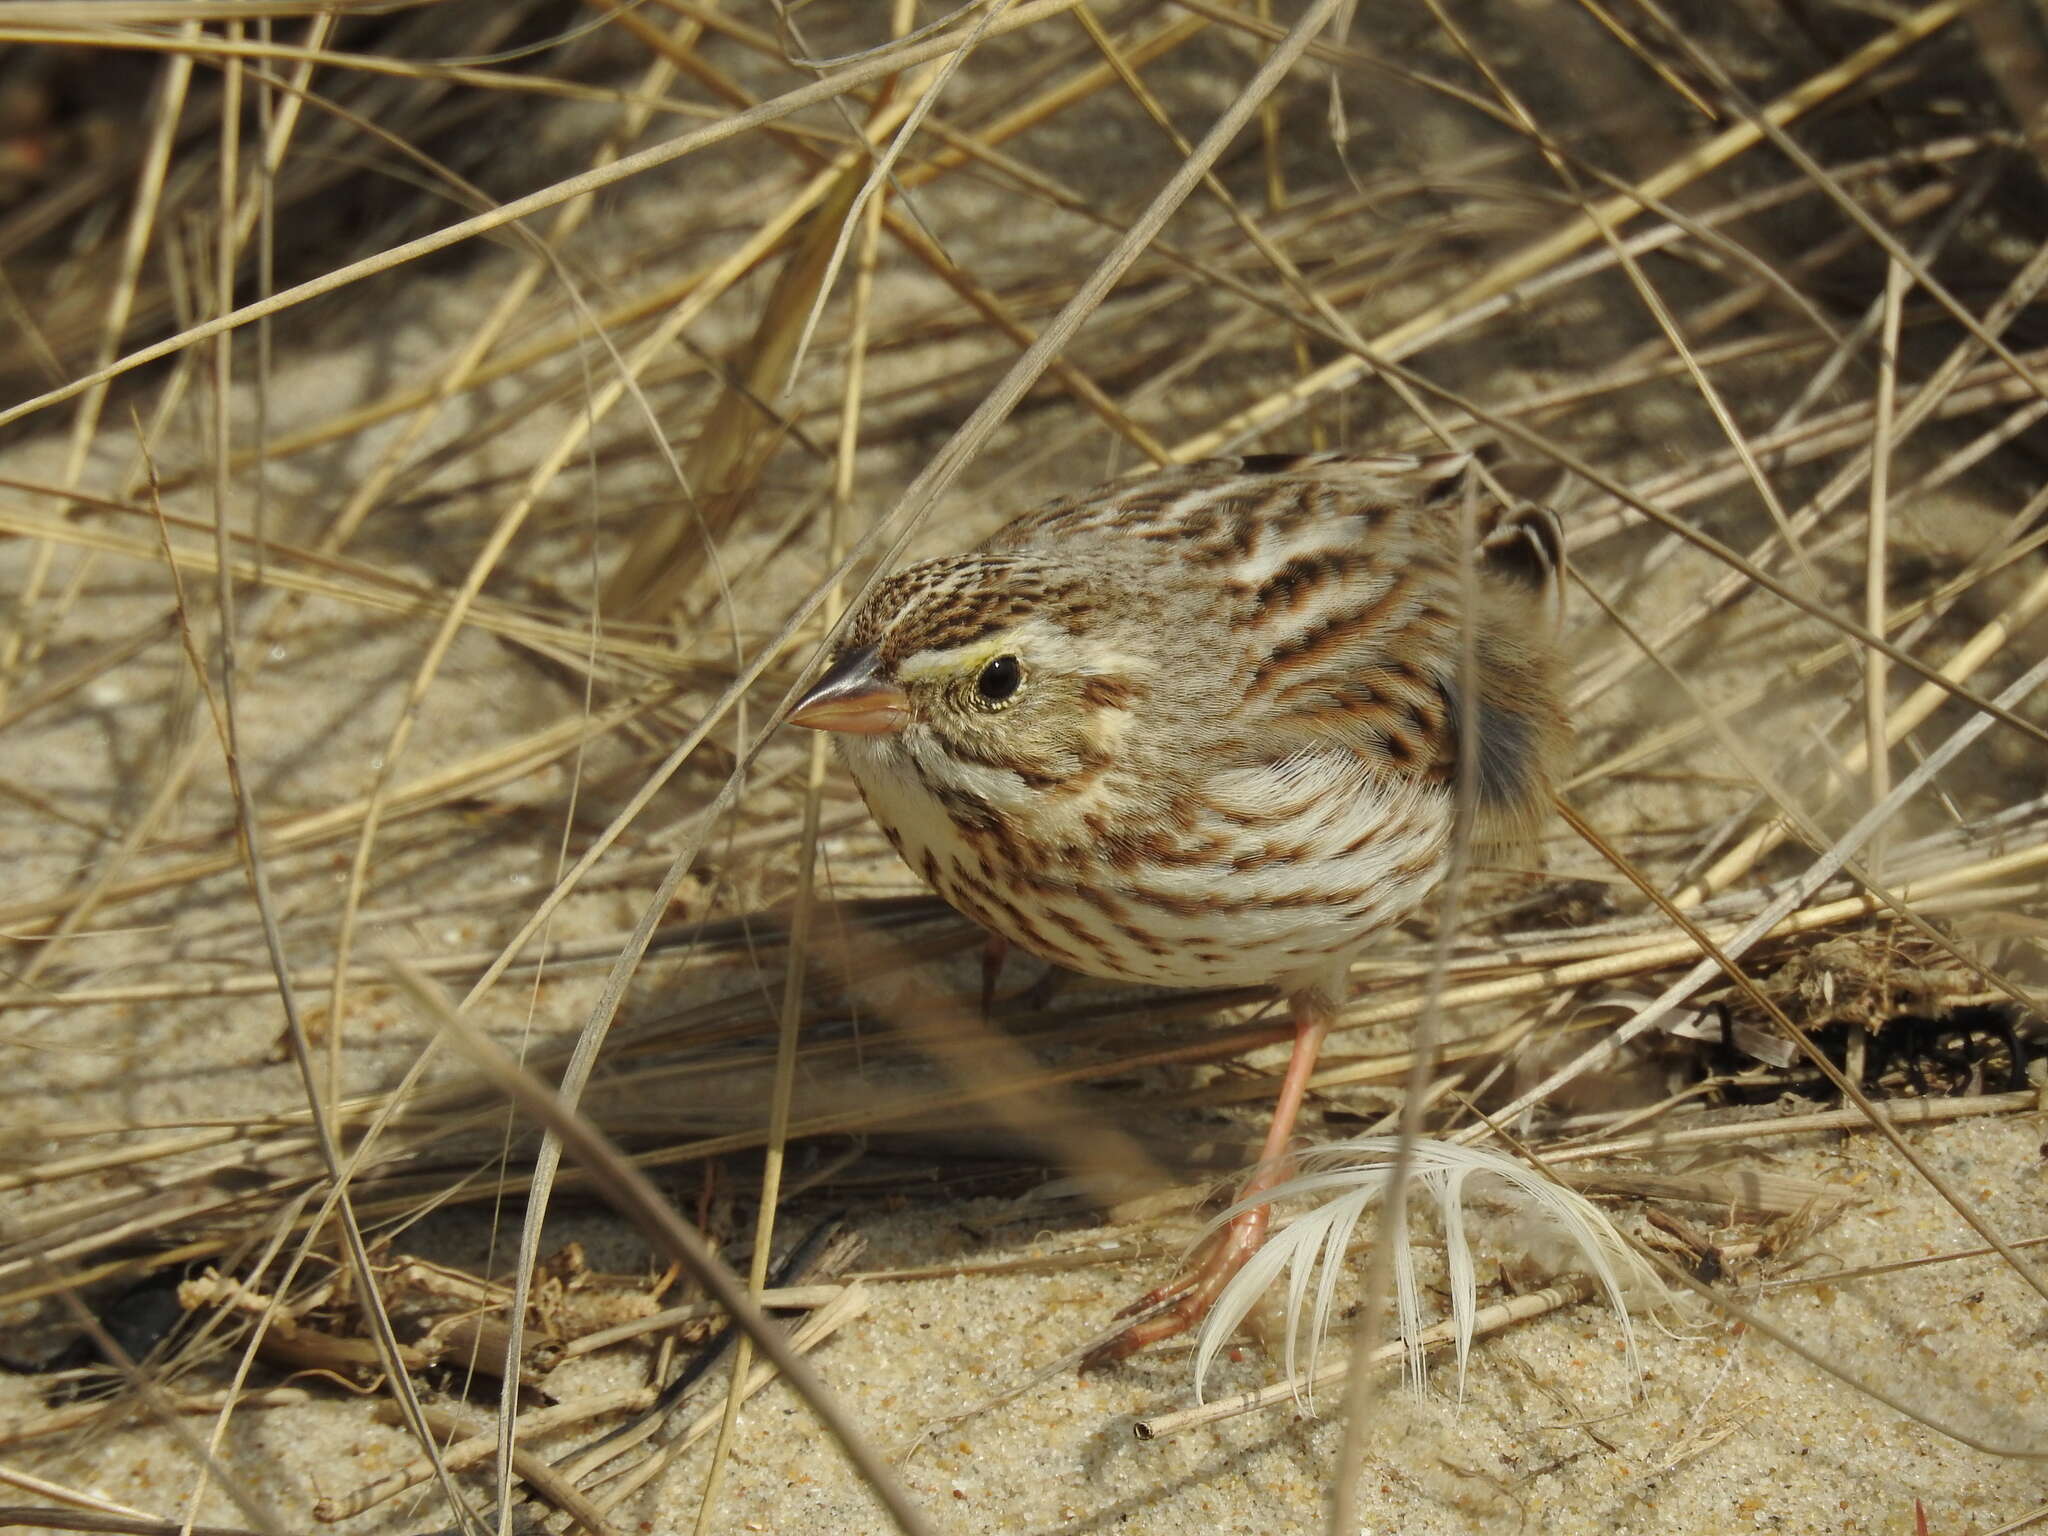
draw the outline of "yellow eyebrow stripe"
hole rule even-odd
[[[898,677],[903,681],[921,681],[975,673],[990,660],[1014,650],[1005,640],[986,642],[910,658],[898,667]]]

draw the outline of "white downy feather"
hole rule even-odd
[[[1229,1283],[1200,1328],[1194,1364],[1198,1401],[1214,1358],[1262,1295],[1287,1271],[1284,1367],[1305,1410],[1312,1411],[1311,1387],[1321,1344],[1327,1335],[1341,1266],[1357,1224],[1383,1197],[1392,1176],[1398,1138],[1381,1135],[1332,1143],[1302,1157],[1299,1175],[1218,1215],[1212,1230],[1253,1204],[1317,1197],[1321,1203],[1273,1234]],[[1431,1196],[1440,1211],[1462,1396],[1477,1303],[1477,1276],[1464,1214],[1468,1183],[1476,1174],[1494,1177],[1571,1241],[1617,1315],[1631,1368],[1639,1369],[1624,1290],[1656,1282],[1604,1213],[1583,1196],[1527,1165],[1494,1150],[1422,1140],[1412,1147],[1409,1184]],[[1406,1376],[1419,1393],[1424,1383],[1424,1352],[1413,1343],[1424,1327],[1405,1210],[1395,1220],[1395,1303],[1400,1338],[1409,1341]],[[1299,1361],[1304,1305],[1312,1279],[1315,1283],[1306,1368]]]

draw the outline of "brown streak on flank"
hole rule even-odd
[[[1107,892],[1091,884],[1077,884],[1063,889],[1060,894],[1080,901],[1102,913],[1111,925],[1120,929],[1129,921],[1128,912],[1123,903]]]
[[[1134,857],[1129,860],[1129,867],[1146,864],[1162,868],[1204,867],[1218,863],[1234,840],[1212,831],[1196,842],[1178,844],[1162,830],[1152,829],[1135,839],[1126,834],[1121,840],[1134,850]]]
[[[1411,882],[1422,881],[1436,868],[1442,856],[1441,847],[1431,847],[1426,851],[1406,860],[1395,872],[1395,878]]]
[[[1135,537],[1146,542],[1191,545],[1206,545],[1214,538],[1216,531],[1216,520],[1213,514],[1205,510],[1186,513],[1175,521],[1156,524],[1136,530]],[[1163,512],[1163,503],[1160,508],[1150,509],[1156,513]]]
[[[1359,886],[1343,890],[1317,889],[1268,898],[1268,904],[1284,907],[1317,907],[1334,903],[1349,903],[1368,899],[1375,894],[1374,887]]]
[[[980,909],[980,914],[973,914],[988,927],[1000,930],[1006,925],[989,914],[1000,913],[1023,944],[1034,952],[1057,961],[1072,960],[1074,952],[1042,931],[1035,922],[991,884],[964,868],[956,868],[949,898],[964,906],[971,905]]]
[[[1074,947],[1047,934],[1015,908],[1007,909],[1024,946],[1042,958],[1075,970],[1086,970],[1082,953]],[[1084,931],[1079,931],[1075,936],[1088,941],[1088,947],[1113,963],[1118,957],[1111,946]],[[1048,913],[1056,918],[1058,914]]]
[[[1357,518],[1366,525],[1352,542],[1361,544],[1378,536],[1378,525],[1393,508],[1383,500],[1359,500],[1356,495],[1341,495],[1330,485],[1313,482],[1296,486],[1270,503],[1265,522],[1275,537],[1287,538],[1305,527],[1333,525],[1343,518]]]
[[[1000,927],[987,907],[970,891],[966,890],[951,880],[934,882],[934,887],[947,902],[978,925],[992,931],[998,931]]]
[[[984,806],[985,818],[971,826],[956,815],[951,816],[955,825],[985,864],[1024,873],[1034,873],[1043,867],[1047,856],[1046,850],[1033,840],[1017,838],[1007,821],[992,809]]]
[[[1178,896],[1134,884],[1128,888],[1127,894],[1138,903],[1177,917],[1190,919],[1222,912],[1235,912],[1243,909],[1240,904],[1224,904],[1224,898],[1213,896],[1199,899]]]
[[[1354,738],[1362,729],[1379,731],[1389,724],[1397,707],[1394,701],[1384,700],[1367,686],[1355,681],[1333,685],[1321,679],[1307,679],[1279,691],[1273,698],[1272,714],[1275,719],[1285,719],[1290,725],[1301,727],[1327,726],[1332,739]]]
[[[1200,548],[1193,552],[1191,563],[1202,568],[1240,564],[1255,553],[1263,533],[1262,520],[1256,509],[1249,509],[1240,501],[1225,501],[1218,509],[1217,515],[1210,518]]]
[[[1173,798],[1166,807],[1164,820],[1175,829],[1184,834],[1192,834],[1200,825],[1200,810],[1204,801],[1199,791],[1185,790]]]
[[[1172,946],[1136,925],[1118,921],[1115,926],[1119,934],[1142,951],[1157,957],[1164,957],[1170,954]]]
[[[1205,808],[1217,819],[1233,826],[1248,829],[1267,827],[1290,820],[1298,813],[1298,807],[1292,802],[1277,802],[1265,811],[1254,811],[1229,807],[1205,798],[1203,802]]]
[[[1097,858],[1106,858],[1111,869],[1127,873],[1139,863],[1139,848],[1129,837],[1119,831],[1100,812],[1083,813],[1082,822],[1093,840],[1088,851]]]
[[[1211,809],[1217,818],[1231,825],[1246,829],[1268,826],[1288,818],[1288,812],[1257,812],[1211,804]]]
[[[1327,715],[1363,722],[1382,733],[1420,725],[1432,733],[1437,727],[1421,718],[1417,711],[1441,710],[1443,695],[1421,670],[1402,662],[1382,662],[1368,669],[1362,677],[1335,679],[1315,673],[1275,690],[1271,707],[1275,714],[1284,712],[1292,719],[1311,721]],[[1399,648],[1404,642],[1398,634],[1381,643],[1389,648]]]
[[[1097,860],[1116,873],[1125,874],[1146,865],[1165,868],[1196,867],[1214,864],[1231,844],[1231,840],[1212,831],[1198,841],[1184,844],[1174,839],[1167,829],[1157,826],[1138,828],[1116,825],[1099,812],[1085,812],[1081,820],[1090,840],[1082,845],[1067,845],[1067,851],[1078,865]]]
[[[1213,892],[1198,898],[1186,897],[1134,884],[1125,891],[1132,900],[1173,916],[1188,919],[1210,916],[1231,916],[1277,908],[1291,910],[1332,906],[1363,900],[1373,893],[1369,887],[1360,887],[1334,890],[1322,887],[1243,898],[1232,898]]]
[[[1044,915],[1076,939],[1115,965],[1119,962],[1120,952],[1110,940],[1091,929],[1078,918],[1053,906],[1043,908]]]
[[[1403,629],[1412,633],[1457,634],[1458,622],[1452,613],[1438,604],[1426,600],[1418,603]],[[1456,580],[1455,572],[1443,572],[1445,580]],[[1416,641],[1417,647],[1421,650],[1421,641]]]
[[[1279,864],[1304,864],[1312,862],[1315,856],[1314,848],[1304,841],[1286,845],[1265,844],[1257,849],[1238,854],[1230,860],[1230,868],[1236,873],[1245,873]]]
[[[1356,838],[1332,855],[1333,861],[1354,856],[1391,835],[1405,829],[1392,827],[1375,822]]]

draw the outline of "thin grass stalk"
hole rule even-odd
[[[584,197],[833,98],[894,71],[898,63],[867,61],[837,72],[811,86],[799,87],[749,112],[737,114],[460,221],[194,326],[130,353],[54,389],[0,411],[0,427],[78,395],[152,362],[224,333],[501,228],[579,197]],[[993,31],[1005,35],[1069,8],[1075,0],[1024,0],[1002,18]],[[945,56],[959,45],[942,36],[908,49],[901,62],[905,66]]]
[[[1408,356],[1418,337],[1434,328],[1443,316],[1510,290],[1599,237],[1595,217],[1616,229],[1630,220],[1648,199],[1663,199],[1725,164],[1955,20],[1963,8],[1956,0],[1941,0],[1923,7],[1828,70],[1802,83],[1758,114],[1726,130],[1643,181],[1638,192],[1616,194],[1589,207],[1578,219],[1502,260],[1447,299],[1429,307],[1372,340],[1372,357],[1344,357],[1173,448],[1178,461],[1208,457],[1282,421],[1315,397],[1348,386],[1372,367]]]
[[[409,974],[401,962],[394,962],[395,974],[413,998],[457,1038],[464,1053],[528,1113],[542,1119],[621,1211],[656,1239],[735,1320],[800,1393],[907,1536],[925,1536],[931,1528],[881,1458],[867,1444],[815,1374],[774,1323],[755,1306],[742,1283],[719,1261],[700,1235],[665,1202],[655,1188],[555,1093],[537,1082],[443,999],[429,981]]]
[[[767,1288],[790,1127],[814,898],[828,748],[822,733],[809,742],[798,858],[798,885],[790,921],[758,1211],[748,1277],[748,1293],[758,1301]],[[849,196],[838,210],[841,221],[861,232],[851,309],[851,341],[846,366],[827,543],[829,563],[836,565],[844,556],[846,510],[852,495],[866,349],[867,320],[880,219],[886,208],[887,188],[865,204]],[[730,1382],[694,1526],[700,1536],[711,1530],[722,1476],[729,1458],[740,1408],[747,1394],[752,1360],[751,1341],[743,1336],[736,1344]],[[826,628],[836,627],[843,603],[837,585],[826,591],[822,612]],[[893,9],[893,29],[899,37],[908,31],[911,15],[901,0]],[[829,291],[829,274],[820,274],[817,299],[821,303]],[[827,230],[813,230],[814,243]]]
[[[1888,265],[1879,358],[1878,394],[1874,416],[1869,510],[1866,534],[1865,623],[1875,634],[1887,632],[1887,583],[1889,530],[1889,482],[1900,326],[1907,279],[1903,268],[1894,261]],[[1869,765],[1869,792],[1872,802],[1881,802],[1890,791],[1889,734],[1886,723],[1888,670],[1884,657],[1871,655],[1864,663],[1865,750]],[[1888,840],[1887,829],[1877,831],[1864,861],[1874,883],[1882,883]]]
[[[103,366],[115,357],[131,312],[143,265],[149,249],[177,125],[182,114],[193,68],[190,55],[179,53],[166,60],[148,140],[141,161],[120,258],[100,332],[96,361]],[[27,626],[39,600],[54,557],[50,547],[39,545],[17,602],[19,621],[0,634],[0,708],[4,708],[16,667],[32,660],[40,649]],[[81,481],[107,396],[104,384],[87,388],[73,417],[63,475],[65,486],[75,489]],[[187,21],[180,27],[180,40],[189,42],[199,36],[199,22]]]

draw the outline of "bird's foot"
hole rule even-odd
[[[981,1017],[984,1022],[993,1020],[997,987],[1011,948],[1009,941],[990,931],[985,936],[981,959],[981,986],[980,997]],[[1058,985],[1061,972],[1058,966],[1048,966],[1044,973],[1016,996],[1015,1003],[1023,1013],[1037,1013],[1045,1009]]]
[[[1117,1362],[1156,1342],[1189,1331],[1207,1315],[1230,1281],[1264,1242],[1270,1221],[1270,1207],[1262,1202],[1238,1213],[1214,1235],[1198,1268],[1187,1277],[1150,1294],[1120,1315],[1146,1314],[1083,1358],[1082,1371]],[[1311,987],[1289,995],[1297,1035],[1257,1168],[1240,1192],[1240,1202],[1266,1195],[1291,1174],[1293,1163],[1288,1147],[1322,1040],[1334,1015],[1328,996]]]
[[[1010,949],[1008,940],[993,931],[987,931],[984,936],[981,962],[980,1018],[984,1023],[992,1021],[996,988]]]
[[[1210,1240],[1198,1269],[1158,1288],[1115,1315],[1139,1319],[1082,1358],[1080,1369],[1084,1372],[1118,1362],[1155,1343],[1188,1332],[1206,1316],[1227,1285],[1265,1239],[1269,1218],[1268,1207],[1261,1205],[1237,1215]]]

